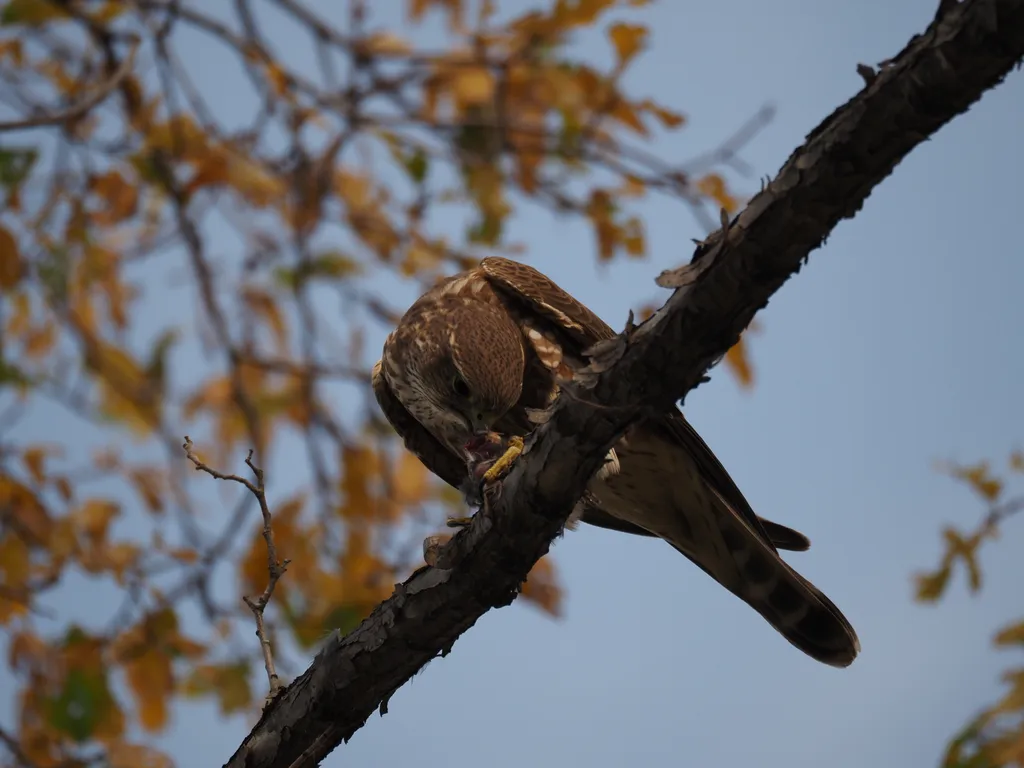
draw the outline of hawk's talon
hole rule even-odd
[[[513,436],[509,438],[507,449],[504,454],[496,460],[483,476],[483,481],[485,485],[491,484],[506,474],[507,474],[514,462],[524,450],[524,442],[522,437],[517,436]]]
[[[467,527],[472,523],[473,517],[448,517],[446,521],[447,527],[454,528]]]

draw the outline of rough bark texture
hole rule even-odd
[[[995,86],[1024,56],[1024,0],[967,0],[959,4],[943,2],[934,23],[877,73],[861,67],[867,86],[818,126],[773,179],[727,227],[698,248],[691,265],[659,277],[660,284],[677,289],[665,305],[647,322],[594,352],[592,380],[559,400],[533,437],[499,492],[441,554],[446,570],[427,567],[415,573],[350,634],[331,638],[307,670],[267,707],[260,720],[226,765],[251,768],[314,765],[355,732],[376,709],[385,712],[388,698],[430,660],[447,654],[457,638],[488,610],[511,603],[530,568],[548,549],[608,447],[647,409],[670,405],[696,386],[709,368],[734,343],[753,316],[842,219],[855,215],[874,186],[913,148]]]

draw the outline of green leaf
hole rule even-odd
[[[355,604],[343,604],[335,607],[327,613],[322,624],[324,632],[328,632],[336,629],[343,635],[354,629],[369,613],[367,606]]]
[[[417,184],[421,184],[425,181],[429,168],[429,160],[423,149],[417,148],[415,152],[405,158],[404,163],[406,169],[410,176]]]
[[[9,189],[17,186],[27,177],[38,157],[37,150],[30,148],[8,148],[0,147],[0,186]]]
[[[8,148],[0,147],[0,185],[6,188],[17,187],[29,174],[38,157],[38,150],[31,148]]]
[[[160,391],[164,389],[166,370],[166,358],[171,349],[178,340],[179,334],[177,330],[172,328],[167,330],[158,337],[150,353],[145,370],[147,378],[156,383]]]
[[[27,25],[39,25],[53,19],[68,16],[68,12],[50,0],[10,0],[0,15],[0,25],[22,24]]]
[[[483,216],[478,223],[469,228],[468,233],[468,238],[471,242],[492,245],[498,242],[501,236],[503,225],[503,219],[497,216],[488,214]]]
[[[0,359],[0,388],[7,386],[14,385],[23,387],[32,384],[32,381],[28,375],[14,364],[6,360]]]
[[[351,257],[339,251],[333,250],[319,253],[307,262],[294,267],[280,267],[274,270],[275,280],[283,287],[292,290],[309,280],[317,278],[335,280],[340,280],[360,274],[362,270],[361,264]]]

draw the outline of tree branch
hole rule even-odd
[[[133,69],[137,51],[141,41],[139,37],[132,37],[129,53],[109,78],[94,89],[92,93],[66,108],[47,111],[29,118],[0,122],[0,132],[4,132],[59,125],[81,117],[105,100],[125,79]]]
[[[690,266],[661,276],[660,284],[677,288],[667,303],[644,324],[593,351],[590,379],[558,399],[504,483],[499,497],[490,499],[469,528],[455,536],[444,553],[449,570],[427,567],[416,572],[350,634],[331,637],[308,669],[273,701],[227,765],[250,768],[315,765],[360,727],[375,709],[386,713],[389,697],[431,659],[448,654],[456,639],[490,609],[511,603],[530,568],[547,550],[608,449],[631,423],[671,404],[699,384],[708,368],[730,348],[755,314],[843,218],[853,217],[869,194],[913,148],[999,83],[1024,55],[1024,0],[968,0],[944,9],[923,35],[916,36],[853,98],[816,127],[774,178],[733,221],[698,247]]]

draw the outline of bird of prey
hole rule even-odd
[[[527,435],[534,427],[529,415],[552,404],[560,388],[587,365],[585,349],[616,334],[601,319],[536,269],[504,258],[485,258],[477,268],[446,279],[414,302],[385,342],[382,357],[373,369],[372,384],[379,405],[408,448],[435,474],[458,489],[473,479],[474,448],[482,437],[496,433],[507,440]],[[754,609],[791,643],[818,661],[841,668],[850,665],[860,649],[856,633],[837,606],[779,557],[778,549],[806,551],[810,541],[799,532],[757,516],[717,458],[676,407],[632,426],[612,449],[570,518],[619,532],[660,537]]]

